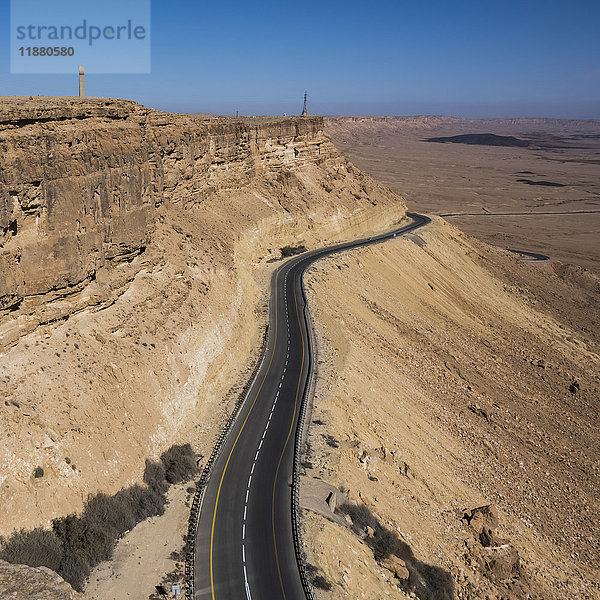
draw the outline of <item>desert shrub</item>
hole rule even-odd
[[[178,561],[184,561],[186,557],[186,556],[184,549],[176,551],[172,551],[169,557],[171,560]]]
[[[164,493],[166,486],[163,467],[154,463],[147,463],[148,485],[144,487],[137,485],[125,489],[112,496],[101,493],[88,499],[81,516],[71,515],[53,521],[54,534],[62,543],[62,558],[56,571],[78,591],[82,591],[85,581],[93,567],[103,561],[111,559],[116,541],[127,531],[146,518],[164,513],[166,499]]]
[[[69,554],[63,557],[58,572],[65,581],[69,582],[74,589],[79,592],[83,591],[86,579],[88,578],[91,570],[89,564],[84,557],[76,554]]]
[[[120,491],[112,496],[102,493],[89,497],[80,516],[73,514],[54,520],[52,532],[39,529],[29,531],[22,530],[14,534],[7,540],[0,538],[0,558],[9,562],[34,566],[46,566],[57,572],[78,591],[82,591],[91,569],[101,562],[111,558],[116,542],[123,534],[148,517],[163,514],[166,501],[166,492],[170,484],[188,479],[197,472],[195,457],[190,444],[174,446],[162,455],[160,463],[147,460],[144,472],[145,486],[135,485]]]
[[[90,544],[89,533],[86,529],[83,520],[72,514],[52,521],[55,535],[62,541],[62,556],[57,572],[78,591],[82,591],[84,583],[90,572],[89,548]]]
[[[327,591],[331,591],[332,587],[328,580],[324,576],[319,568],[312,564],[307,562],[306,565],[306,571],[308,576],[312,582],[312,584],[315,588],[322,589]]]
[[[149,487],[143,487],[139,485],[135,485],[119,492],[118,496],[122,497],[122,501],[130,506],[133,512],[133,525],[127,528],[130,529],[136,524],[144,520],[148,517],[162,515],[164,511],[166,500],[164,493],[153,488]]]
[[[372,529],[371,535],[365,537],[365,542],[371,549],[376,560],[380,563],[391,555],[395,555],[404,561],[409,572],[409,577],[406,589],[414,591],[416,597],[422,600],[450,600],[455,597],[454,590],[454,583],[451,575],[446,571],[438,567],[421,562],[414,555],[409,545],[398,537],[397,533],[383,526],[366,505],[355,505],[347,502],[337,507],[336,512],[350,516],[352,523],[352,528],[360,537],[364,537],[368,526]]]
[[[189,443],[181,445],[175,445],[161,455],[161,461],[165,470],[165,475],[168,482],[174,484],[189,480],[198,472],[195,454]]]
[[[131,497],[118,493],[113,496],[109,496],[103,493],[101,493],[89,498],[85,506],[82,518],[89,531],[96,531],[100,529],[106,532],[109,538],[115,538],[135,526],[136,522],[135,515],[135,508],[130,503]]]
[[[92,542],[89,538],[89,533],[86,529],[83,520],[72,514],[53,521],[53,528],[56,535],[61,541],[63,550],[60,564],[57,572],[78,591],[82,591],[86,579],[89,575],[91,569],[90,564],[90,557]]]
[[[301,244],[297,246],[286,246],[281,248],[281,256],[284,258],[288,257],[305,252],[306,252],[306,248],[304,244]]]
[[[168,483],[166,479],[166,472],[162,463],[156,463],[146,459],[145,469],[143,478],[148,487],[153,490],[160,493],[165,493],[168,488]]]
[[[314,587],[320,589],[328,591],[332,591],[332,586],[326,578],[322,575],[316,575],[312,581]]]
[[[378,522],[375,516],[371,512],[365,504],[357,505],[347,503],[343,503],[336,508],[336,512],[342,514],[346,514],[352,519],[352,528],[357,534],[362,534],[365,530],[368,525],[374,529],[378,526]]]
[[[115,527],[115,521],[119,517],[112,515],[108,520],[104,522],[112,505],[105,494],[100,494],[96,497],[91,498],[87,501],[82,516],[70,515],[53,521],[54,532],[62,542],[63,550],[63,559],[58,573],[72,583],[63,570],[65,564],[69,566],[69,572],[74,572],[77,565],[80,570],[89,572],[90,568],[111,557],[114,543],[119,534]],[[84,580],[88,575],[82,575]],[[81,567],[85,562],[85,568]]]
[[[87,556],[89,565],[92,568],[104,560],[109,560],[112,556],[112,552],[116,541],[119,536],[112,530],[107,529],[103,527],[101,522],[92,518],[84,520],[85,544],[85,553]]]
[[[33,474],[34,478],[42,478],[44,475],[44,469],[40,466],[39,466],[35,468]]]
[[[71,514],[63,517],[52,520],[52,524],[55,535],[60,539],[63,546],[63,551],[68,550],[72,547],[76,549],[80,548],[84,543],[84,536],[85,532],[82,520],[75,515]]]
[[[62,552],[61,542],[53,532],[39,528],[30,531],[22,530],[15,533],[8,539],[0,538],[0,559],[16,564],[24,564],[33,567],[45,566],[55,571],[59,568]]]
[[[337,439],[333,436],[329,434],[322,434],[322,436],[325,440],[328,446],[332,447],[333,448],[339,448],[339,443]]]
[[[380,526],[378,526],[375,530],[370,544],[373,550],[374,556],[377,561],[381,561],[387,558],[391,555],[396,555],[402,558],[405,553],[402,550],[400,546],[401,542],[398,537],[394,532]]]

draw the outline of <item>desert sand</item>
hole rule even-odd
[[[0,406],[0,504],[5,512],[0,522],[0,536],[22,528],[50,527],[52,519],[81,510],[88,496],[101,492],[111,494],[141,481],[145,463],[175,443],[190,442],[202,466],[253,368],[264,336],[269,277],[284,246],[302,243],[310,247],[385,230],[404,217],[404,200],[351,165],[322,133],[322,119],[208,119],[158,112],[125,100],[53,98],[19,99],[0,98],[0,150],[2,157],[0,188],[0,391],[4,401]],[[122,561],[134,584],[144,573]],[[170,501],[180,504],[178,515],[186,513],[185,496]],[[165,556],[156,551],[156,564],[164,564]],[[106,598],[115,593],[110,583]],[[154,553],[153,541],[145,546]]]
[[[469,212],[475,216],[454,216],[446,218],[462,230],[498,247],[539,252],[559,261],[581,265],[600,274],[600,122],[545,119],[455,119],[448,117],[332,117],[326,119],[326,131],[337,145],[355,164],[405,197],[410,209],[439,215]],[[474,134],[481,135],[489,132],[504,137],[511,136],[528,143],[529,147],[510,147],[428,142],[429,138]],[[489,213],[525,212],[532,216],[485,216]]]
[[[446,216],[415,235],[323,260],[306,277],[318,348],[316,390],[303,477],[306,493],[302,537],[320,598],[498,598],[580,599],[600,597],[598,494],[598,398],[600,365],[598,124],[593,122],[467,121],[444,118],[342,118],[326,120],[327,132],[360,169],[349,162],[323,133],[321,119],[242,119],[169,115],[117,100],[75,101],[0,102],[4,182],[0,187],[0,390],[4,393],[0,497],[12,519],[0,520],[0,534],[22,527],[47,526],[53,517],[80,510],[88,493],[116,491],[141,479],[145,458],[154,458],[174,442],[191,442],[202,464],[255,365],[266,323],[268,281],[283,245],[304,243],[308,248],[389,229],[404,216],[405,206],[433,214],[473,213],[477,216]],[[120,539],[113,558],[93,571],[84,596],[98,600],[150,595],[156,583],[180,580],[182,548],[190,494],[185,485],[171,490],[165,515],[144,522]],[[401,557],[373,553],[374,527],[357,527],[351,516],[314,502],[321,489],[336,490],[337,502],[366,507],[397,543]],[[479,146],[423,139],[489,132],[527,141],[517,146]],[[73,593],[51,574],[2,566],[4,577],[30,576],[66,599]],[[506,249],[543,253],[551,260],[527,265]],[[493,216],[503,212],[561,213],[557,215]],[[395,193],[359,169],[387,183]]]

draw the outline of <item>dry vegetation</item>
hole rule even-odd
[[[89,498],[85,504],[81,516],[73,514],[52,520],[52,531],[38,528],[28,531],[23,529],[4,539],[0,537],[0,559],[15,564],[22,564],[34,567],[44,566],[55,571],[77,591],[82,591],[92,569],[101,562],[111,559],[116,542],[125,533],[147,518],[163,514],[169,485],[187,481],[197,473],[196,458],[190,444],[173,446],[161,455],[160,462],[147,461],[144,473],[144,486],[137,485],[121,490],[113,496],[101,493]]]

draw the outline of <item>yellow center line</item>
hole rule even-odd
[[[270,369],[277,345],[278,321],[278,282],[280,271],[278,271],[276,276],[275,287],[275,340],[273,346],[273,351],[265,374],[246,417],[230,451],[219,483],[215,504],[211,529],[210,550],[210,569],[211,591],[212,600],[215,600],[214,580],[213,571],[213,557],[214,535],[217,511],[223,481],[232,455],[257,400]]]
[[[300,330],[302,341],[302,356],[301,367],[299,376],[291,422],[285,444],[279,459],[274,480],[272,496],[272,527],[275,555],[279,580],[284,600],[286,599],[286,596],[281,573],[277,545],[275,526],[275,503],[276,487],[279,470],[292,433],[295,420],[296,411],[299,395],[302,378],[302,374],[305,357],[305,351],[303,330],[300,322],[297,298],[296,289],[294,286],[294,295],[296,314]]]

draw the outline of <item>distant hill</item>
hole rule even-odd
[[[528,147],[530,142],[511,136],[505,136],[488,133],[483,133],[479,134],[465,134],[447,137],[440,137],[428,138],[423,141],[443,143],[458,143],[474,145],[499,146],[512,147]]]

